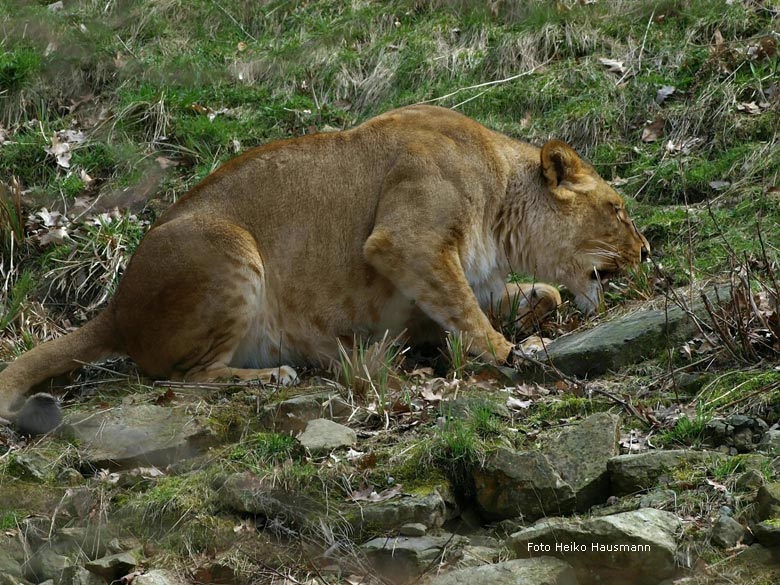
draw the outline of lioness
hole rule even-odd
[[[258,146],[221,166],[164,213],[141,241],[108,307],[79,330],[30,350],[0,373],[0,414],[26,433],[45,433],[61,421],[57,400],[46,394],[35,394],[18,408],[29,389],[41,381],[111,355],[128,354],[149,377],[197,381],[226,377],[288,382],[296,375],[289,365],[304,365],[337,355],[337,341],[407,331],[412,343],[446,331],[460,331],[471,339],[470,351],[491,362],[505,362],[514,346],[488,322],[492,303],[507,307],[510,296],[521,295],[521,311],[549,311],[561,303],[558,291],[550,285],[506,285],[506,277],[513,269],[566,285],[583,311],[592,312],[600,302],[600,281],[638,261],[650,247],[627,214],[621,197],[563,142],[552,140],[539,149],[492,131],[454,111],[427,105],[392,110],[348,131],[312,135]]]

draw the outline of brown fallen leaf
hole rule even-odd
[[[651,143],[656,141],[663,136],[664,133],[665,121],[663,117],[657,116],[653,122],[645,126],[642,132],[641,138],[642,142]]]
[[[347,496],[347,500],[356,501],[381,502],[402,495],[402,485],[397,484],[378,493],[374,491],[373,486],[367,486],[361,490],[354,491]]]
[[[613,73],[623,75],[626,71],[623,61],[605,58],[599,58],[599,62],[603,65],[607,67],[607,71]]]

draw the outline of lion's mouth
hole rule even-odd
[[[611,280],[616,277],[620,274],[620,270],[616,269],[598,269],[594,267],[594,268],[590,274],[590,279],[600,282],[602,286],[606,286],[609,282]]]

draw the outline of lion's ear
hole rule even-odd
[[[550,140],[543,147],[541,151],[541,164],[543,173],[550,188],[554,189],[561,186],[577,191],[589,190],[593,185],[593,181],[590,177],[583,162],[571,147],[559,140]]]

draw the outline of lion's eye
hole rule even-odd
[[[626,213],[625,209],[623,206],[615,205],[614,208],[616,214],[618,218],[621,222],[626,222],[628,221],[628,217]]]

